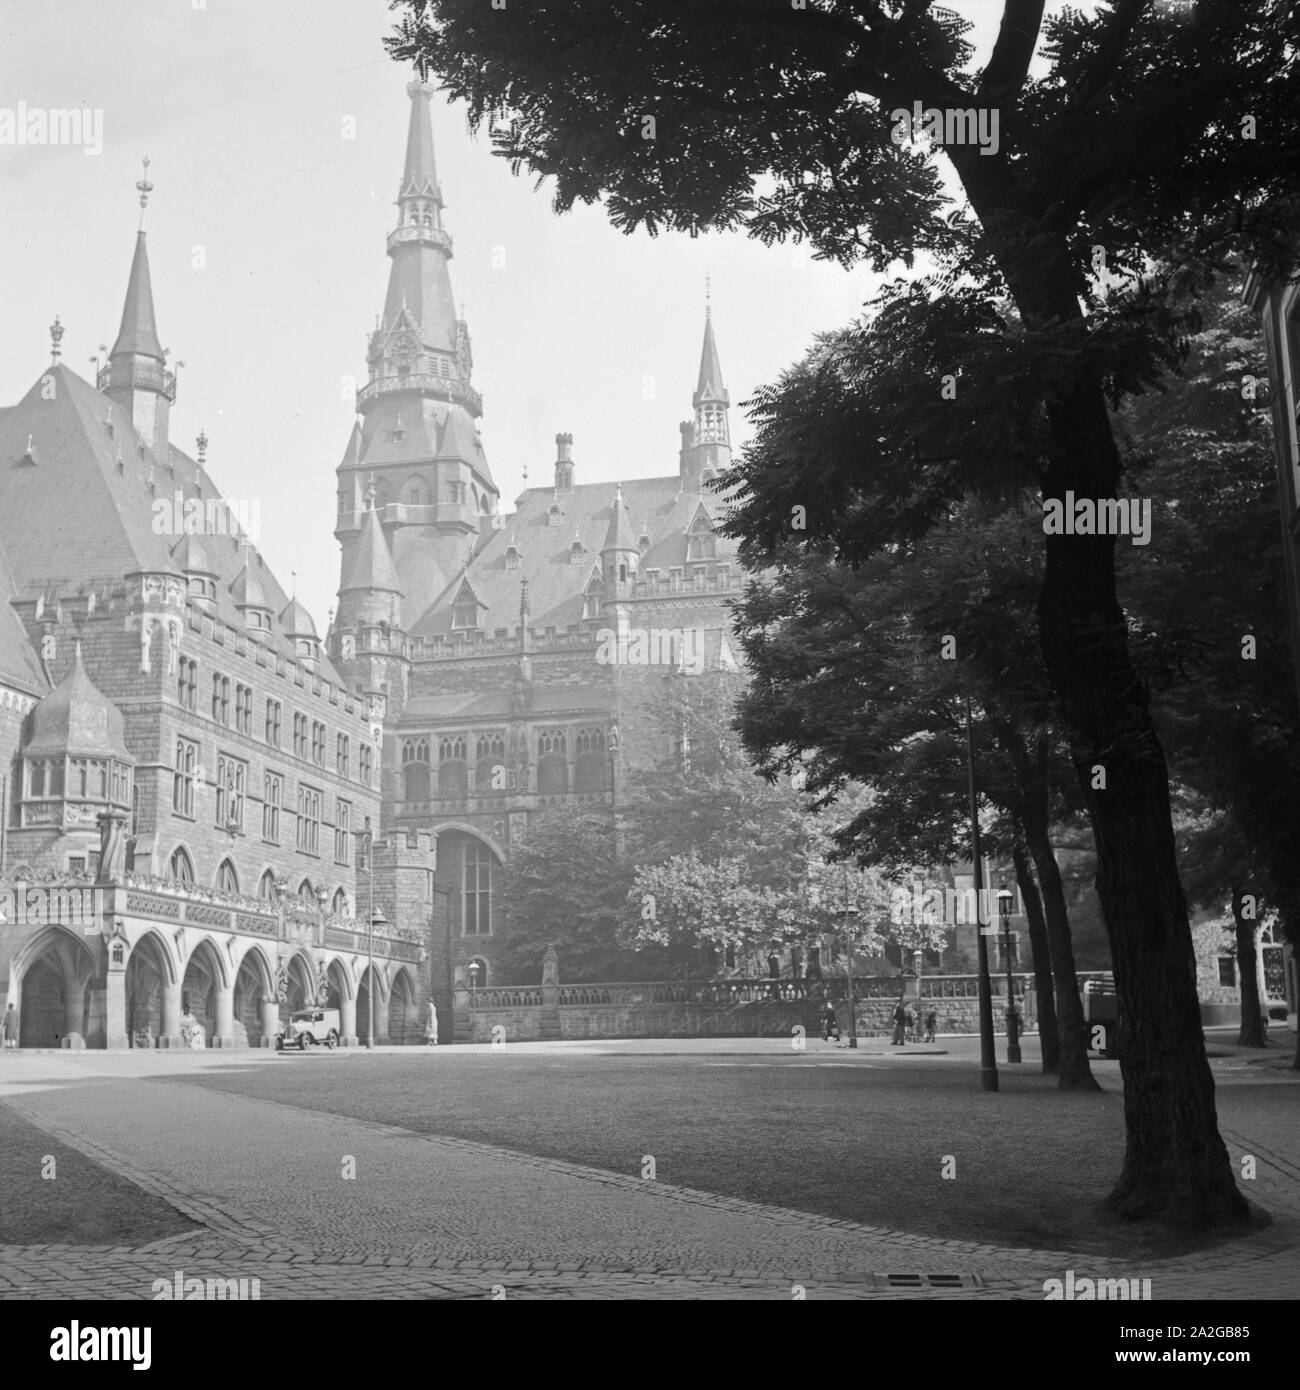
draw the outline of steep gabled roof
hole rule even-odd
[[[351,569],[339,592],[351,590],[380,590],[402,594],[402,586],[376,512],[369,507],[363,516],[361,533]]]
[[[679,477],[582,484],[563,494],[564,525],[548,526],[547,512],[555,493],[550,486],[528,489],[518,497],[516,512],[499,528],[485,527],[468,572],[476,595],[488,610],[480,622],[484,630],[517,633],[521,582],[527,580],[532,627],[562,629],[582,621],[584,597],[594,569],[570,563],[575,530],[590,555],[599,556],[610,523],[613,501],[620,486],[627,512],[644,520],[651,542],[638,564],[638,575],[657,567],[666,581],[669,568],[686,566],[688,529],[699,507],[699,493],[682,492]],[[463,575],[457,573],[426,611],[411,624],[411,636],[417,639],[449,634],[452,630],[451,609]],[[717,561],[735,564],[737,543],[719,535],[716,544]],[[513,541],[520,554],[517,567],[506,566],[506,550]]]

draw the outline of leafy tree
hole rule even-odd
[[[737,633],[756,679],[741,703],[740,728],[748,748],[769,776],[805,764],[808,790],[825,806],[850,779],[869,783],[874,794],[836,835],[839,846],[871,863],[948,861],[969,852],[964,701],[972,693],[981,703],[978,784],[988,803],[1005,811],[1001,847],[1013,861],[1017,845],[1024,851],[1017,868],[1027,904],[1048,1045],[1044,1059],[1066,1089],[1093,1089],[1062,881],[1051,844],[1051,819],[1079,806],[1078,789],[1065,781],[1062,745],[1048,721],[1050,698],[1045,674],[1029,633],[1032,589],[1020,571],[1032,524],[1018,509],[970,502],[952,509],[946,530],[872,558],[853,570],[835,564],[813,546],[789,543],[778,553],[775,574],[751,581],[736,611]],[[980,662],[958,660],[957,631],[979,650]]]
[[[1266,1046],[1254,969],[1255,935],[1265,901],[1300,925],[1300,874],[1294,849],[1300,822],[1300,726],[1293,693],[1271,417],[1262,407],[1266,394],[1246,388],[1250,378],[1265,379],[1266,365],[1258,322],[1240,300],[1240,279],[1226,278],[1201,299],[1201,327],[1189,340],[1185,374],[1165,392],[1131,400],[1117,419],[1131,474],[1151,499],[1156,517],[1149,555],[1121,564],[1120,581],[1131,616],[1135,656],[1153,691],[1154,712],[1190,815],[1180,837],[1184,878],[1192,901],[1227,901],[1232,905],[1241,982],[1242,1045]],[[1257,917],[1245,917],[1248,902],[1257,905]]]
[[[541,977],[542,958],[548,946],[554,944],[560,957],[561,978],[571,981],[659,978],[667,972],[666,953],[652,948],[637,952],[621,947],[618,932],[631,876],[630,866],[618,860],[611,820],[577,808],[559,808],[535,817],[524,842],[515,848],[501,878],[499,896],[507,932],[501,961],[508,978],[514,983],[536,983]]]
[[[1195,279],[1233,245],[1278,279],[1289,274],[1300,148],[1300,74],[1294,62],[1300,17],[1286,0],[1199,0],[1195,23],[1182,23],[1147,0],[1111,0],[1088,13],[1069,8],[1043,26],[1044,0],[1004,0],[999,38],[983,71],[973,72],[962,18],[925,0],[757,0],[701,5],[694,0],[611,0],[598,9],[545,0],[498,11],[479,0],[405,0],[392,54],[431,67],[516,168],[554,179],[557,209],[602,198],[620,228],[741,228],[761,240],[808,239],[820,256],[883,267],[927,254],[938,268],[928,282],[898,290],[858,352],[759,397],[759,441],[732,479],[744,489],[735,524],[757,566],[787,537],[793,508],[850,563],[930,526],[963,490],[1029,484],[1049,502],[1116,497],[1122,468],[1106,408],[1176,364],[1185,327],[1158,278],[1102,299],[1093,268],[1144,272],[1151,257],[1174,265],[1173,279]],[[1218,1128],[1188,959],[1190,936],[1171,823],[1166,761],[1131,654],[1116,588],[1114,537],[1045,535],[1038,629],[1045,665],[1073,736],[1072,754],[1098,845],[1098,884],[1129,1033],[1123,1059],[1127,1155],[1111,1200],[1121,1214],[1201,1225],[1248,1219]],[[938,114],[981,110],[998,120],[998,139],[924,146],[907,127],[914,102]],[[1023,327],[1011,332],[995,311],[1000,294],[1014,299]],[[936,166],[943,153],[963,201],[948,205]],[[1046,71],[1029,76],[1041,34]],[[943,376],[961,384],[952,400],[939,395]]]

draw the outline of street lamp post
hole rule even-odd
[[[999,914],[1005,953],[1007,980],[1007,1060],[1008,1064],[1021,1062],[1021,1051],[1019,1042],[1018,1015],[1015,1002],[1011,955],[1010,923],[1013,894],[1004,884],[998,891]]]
[[[850,906],[848,900],[848,889],[847,866],[845,864],[843,877],[844,889],[844,929],[846,945],[847,997],[849,1016],[848,1043],[849,1049],[858,1049],[858,1039],[856,1027],[856,1006],[854,984],[853,935],[851,918],[857,915],[857,909]]]
[[[471,961],[468,966],[468,972],[470,977],[472,1006],[473,1008],[473,1002],[476,998],[476,983],[480,967],[477,961]]]
[[[974,886],[979,933],[977,938],[980,1042],[980,1069],[982,1090],[999,1091],[999,1084],[993,1034],[992,1003],[988,956],[988,930],[983,919],[983,876],[977,796],[974,773],[974,752],[970,698],[966,695],[967,762]]]

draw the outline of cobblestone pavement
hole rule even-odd
[[[1281,1150],[1294,1151],[1294,1134],[1224,1137],[1257,1156],[1275,1225],[1256,1235],[1195,1256],[1125,1267],[1089,1255],[994,1247],[870,1227],[559,1161],[201,1088],[166,1084],[200,1067],[278,1064],[266,1054],[23,1054],[0,1070],[0,1100],[65,1144],[176,1206],[206,1229],[137,1247],[0,1246],[0,1298],[151,1298],[156,1278],[258,1278],[262,1298],[898,1299],[1042,1299],[1044,1280],[1071,1270],[1094,1277],[1150,1277],[1154,1298],[1291,1297],[1300,1284],[1300,1167]],[[342,1176],[350,1158],[356,1177]]]

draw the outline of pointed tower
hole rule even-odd
[[[611,509],[610,517],[601,554],[601,564],[604,606],[608,609],[619,605],[632,596],[640,553],[630,518],[628,507],[622,496],[619,483]]]
[[[331,656],[351,687],[367,698],[372,708],[379,702],[391,716],[404,705],[408,691],[410,662],[402,612],[402,585],[373,505],[364,512],[359,539],[339,592],[339,607],[331,634]]]
[[[147,179],[148,159],[144,159],[144,177],[135,185],[140,194],[141,213],[120,328],[106,365],[98,373],[96,387],[125,408],[136,430],[161,463],[167,463],[170,406],[176,399],[176,375],[166,369],[165,358],[157,333],[144,226],[144,212],[153,186]]]
[[[729,395],[724,386],[711,318],[711,307],[706,305],[706,323],[697,386],[692,398],[695,413],[693,422],[684,422],[681,427],[682,441],[680,469],[682,491],[699,494],[703,486],[731,465],[728,413]]]
[[[483,402],[471,382],[472,356],[467,323],[456,315],[449,272],[453,243],[442,222],[444,204],[436,170],[430,108],[433,85],[416,80],[406,87],[411,103],[405,163],[397,197],[398,219],[386,242],[391,263],[383,313],[368,344],[368,381],[356,396],[360,418],[338,470],[339,513],[336,533],[343,547],[341,575],[351,574],[362,532],[367,495],[373,484],[375,508],[400,580],[406,629],[424,613],[459,567],[467,537],[476,537],[500,503],[478,432]]]

